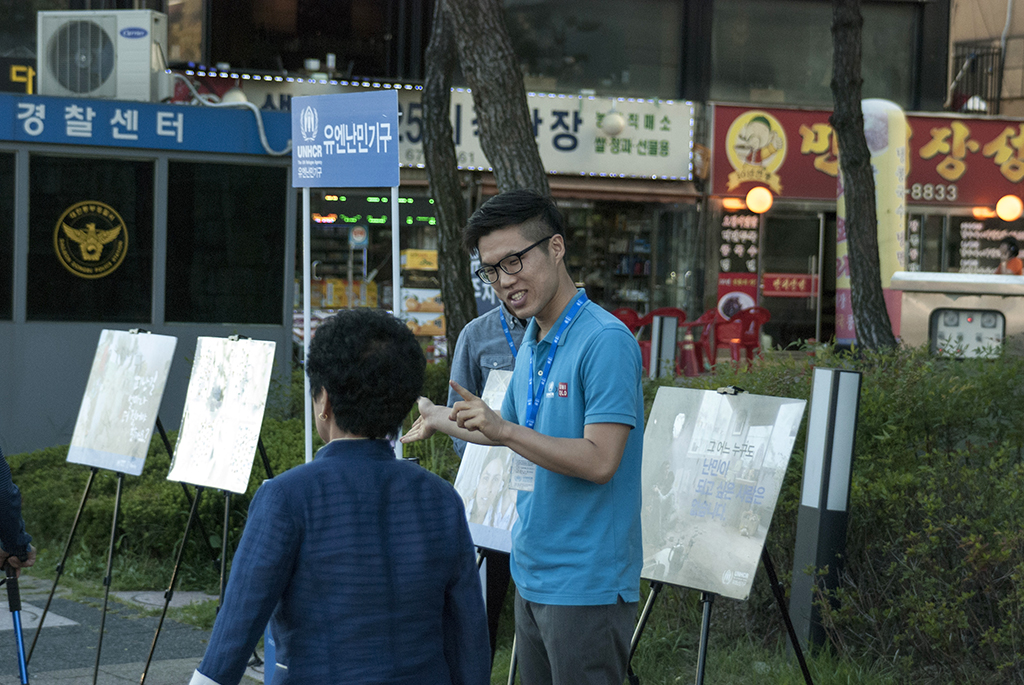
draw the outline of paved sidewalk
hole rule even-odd
[[[29,682],[40,685],[66,685],[93,683],[103,601],[103,597],[78,597],[73,600],[59,585],[28,665]],[[165,599],[163,592],[123,592],[111,590],[108,603],[100,663],[96,679],[97,685],[121,685],[140,682]],[[150,685],[187,685],[206,648],[210,632],[165,618],[145,682]],[[27,571],[19,580],[23,605],[21,615],[26,655],[31,648],[40,617],[52,587],[52,581],[33,577]],[[0,590],[0,685],[19,685],[17,645],[4,588]],[[217,601],[217,597],[200,593],[175,591],[170,607],[178,607],[194,602]],[[246,682],[254,683],[263,681],[261,670],[248,669]]]

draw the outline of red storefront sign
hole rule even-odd
[[[739,311],[755,306],[757,302],[757,274],[735,273],[720,273],[718,280],[718,296],[717,307],[720,317],[724,320],[729,319]]]
[[[835,200],[838,169],[838,144],[829,122],[830,110],[764,109],[717,104],[714,109],[714,146],[712,160],[712,194],[722,196],[743,196],[754,185],[767,185],[779,198]],[[945,206],[993,206],[1004,194],[1020,194],[1024,173],[1024,122],[952,115],[908,114],[907,202]],[[868,123],[866,135],[885,135]]]
[[[806,298],[816,296],[818,292],[818,281],[817,276],[797,273],[763,273],[762,278],[762,295],[766,297],[777,297]]]

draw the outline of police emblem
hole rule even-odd
[[[54,234],[55,251],[62,265],[73,274],[82,278],[94,279],[109,275],[121,265],[127,251],[128,243],[127,229],[120,215],[110,205],[95,201],[85,201],[74,204],[66,210],[57,221]]]

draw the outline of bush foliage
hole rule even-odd
[[[721,365],[714,375],[649,382],[645,389],[648,409],[661,383],[705,389],[734,385],[753,393],[808,399],[815,365],[854,370],[862,374],[847,548],[837,590],[822,593],[820,601],[832,656],[895,671],[898,682],[1024,683],[1024,535],[1020,523],[1024,518],[1024,411],[1024,358],[948,361],[909,348],[883,353],[842,353],[824,345],[802,350],[771,353],[748,369]],[[144,560],[174,559],[190,509],[181,484],[165,480],[170,462],[161,438],[155,435],[142,477],[125,477],[117,542],[118,555]],[[62,549],[83,494],[89,468],[65,463],[67,446],[9,457],[16,482],[24,493],[24,518],[40,545]],[[765,576],[759,572],[749,602],[716,601],[712,629],[714,644],[753,644],[778,651],[786,634]],[[695,646],[700,607],[693,593],[673,588],[656,608],[634,664],[653,664],[669,658],[667,652]],[[109,538],[117,476],[101,470],[96,477],[71,552],[81,571],[100,579]],[[284,388],[263,425],[262,439],[274,474],[303,462],[301,373],[297,373],[291,389]],[[766,544],[787,590],[790,585],[806,426],[799,435]],[[186,551],[181,587],[215,585],[225,499],[219,492],[205,492],[199,512],[206,534],[193,530]],[[405,449],[405,454],[453,482],[459,462],[447,436],[439,435]],[[237,545],[251,496],[267,474],[257,453],[246,495],[232,497],[228,549]],[[437,403],[446,400],[447,367],[429,364],[424,392]]]
[[[924,350],[901,349],[883,353],[841,353],[823,345],[788,354],[771,354],[748,370],[721,369],[714,375],[676,381],[691,387],[710,388],[733,385],[758,394],[809,398],[813,365],[854,370],[862,374],[846,555],[842,562],[839,588],[818,597],[830,645],[839,656],[892,665],[901,678],[920,683],[1024,683],[1024,531],[1024,497],[1021,493],[1024,458],[1024,358],[950,360],[932,357]],[[806,437],[800,432],[766,544],[788,590]],[[737,637],[759,635],[769,644],[778,638],[782,626],[765,577],[759,573],[750,601],[719,613],[718,629]]]

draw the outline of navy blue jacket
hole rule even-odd
[[[30,542],[32,538],[25,532],[25,528],[21,513],[21,495],[19,490],[13,482],[10,468],[0,449],[0,546],[8,554],[21,557],[27,556]]]
[[[461,499],[449,483],[412,462],[397,460],[389,443],[381,440],[336,440],[321,448],[313,462],[298,466],[262,484],[252,501],[246,526],[234,558],[223,604],[198,673],[222,685],[238,683],[268,619],[276,643],[274,685],[321,683],[359,683],[484,685],[489,682],[490,654],[485,612],[474,551]]]

